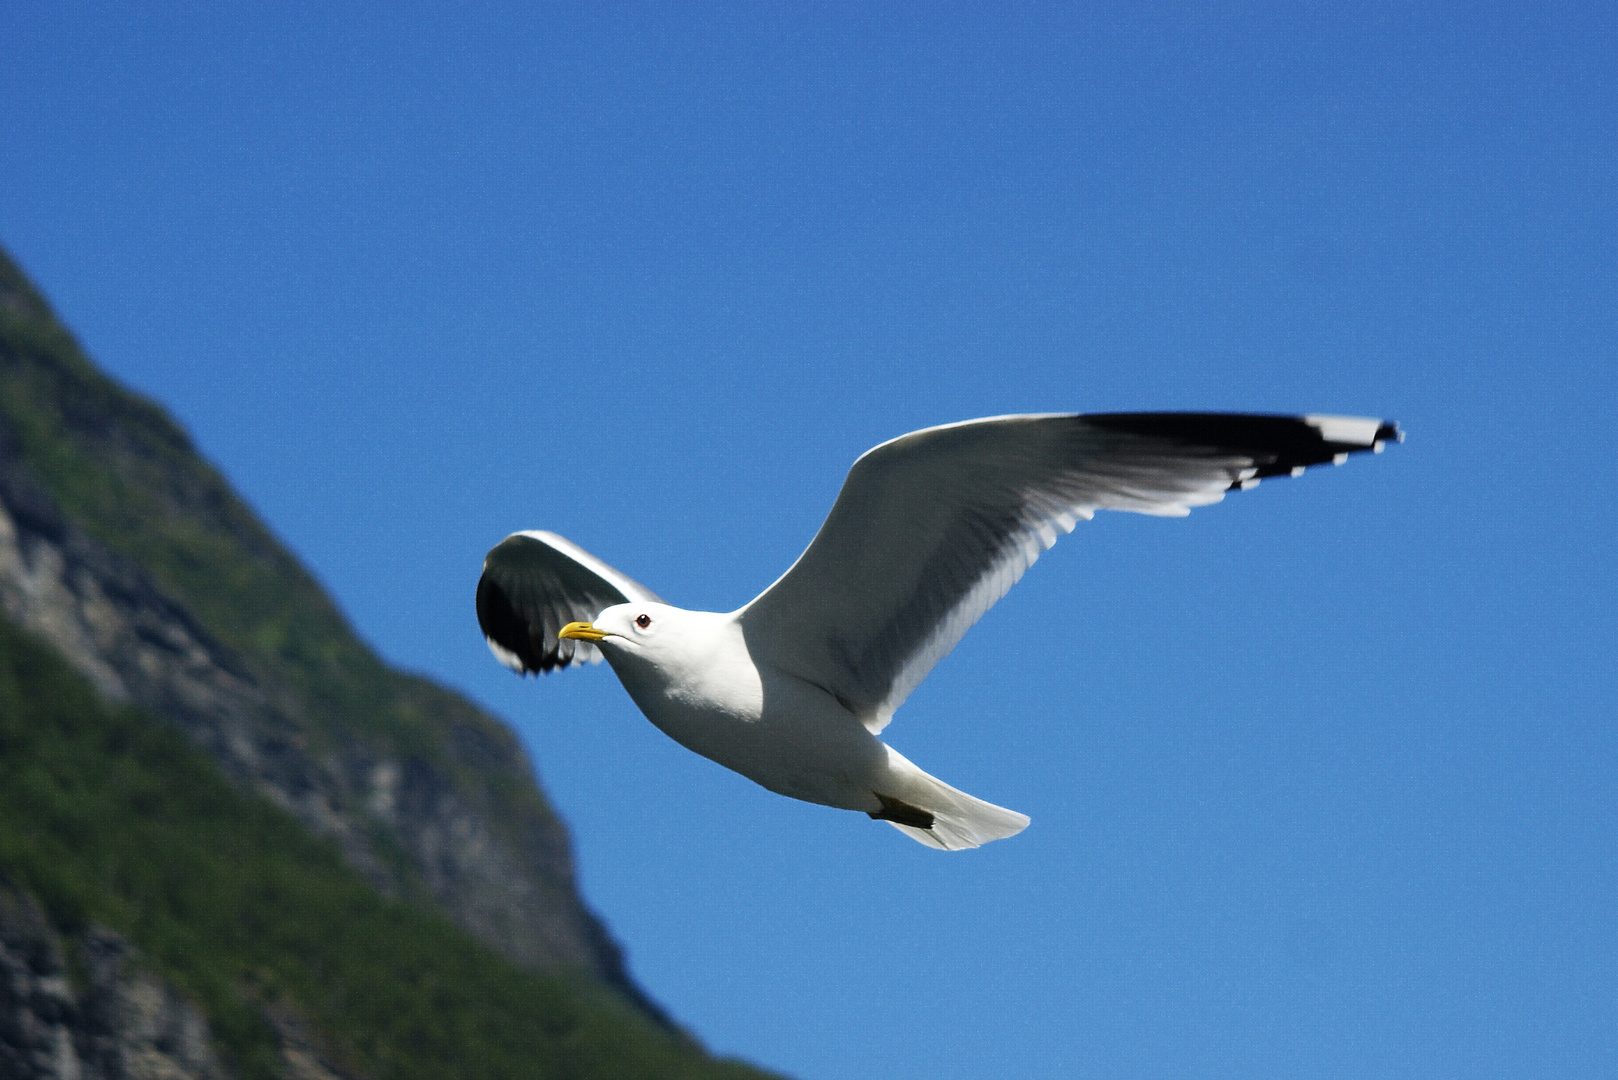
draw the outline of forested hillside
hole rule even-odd
[[[699,1077],[760,1075],[742,1065],[713,1061],[632,984],[612,939],[576,895],[567,830],[547,804],[513,733],[454,692],[388,668],[354,634],[334,605],[160,408],[119,387],[95,369],[14,264],[0,252],[0,823],[0,1076]]]

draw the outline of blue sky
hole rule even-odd
[[[1618,770],[1614,405],[1618,398],[1618,23],[1610,8],[1386,5],[832,6],[288,5],[272,17],[245,7],[67,4],[9,8],[0,89],[0,234],[102,365],[171,409],[390,660],[459,687],[516,725],[576,839],[583,884],[651,992],[710,1046],[801,1077],[1611,1076],[1618,1068]],[[1105,514],[1056,546],[925,682],[887,731],[893,745],[941,779],[1034,818],[1026,834],[961,856],[932,852],[865,818],[783,800],[679,748],[642,720],[605,667],[522,682],[494,664],[477,634],[471,599],[483,551],[515,528],[557,530],[684,606],[729,610],[773,580],[810,538],[860,451],[917,426],[1005,412],[1149,409],[1341,412],[1399,419],[1411,439],[1383,456],[1264,485],[1178,522]]]

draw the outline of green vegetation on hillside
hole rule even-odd
[[[747,1078],[761,1075],[743,1065],[713,1061],[589,981],[576,984],[522,972],[440,917],[382,897],[344,865],[334,846],[312,837],[278,809],[231,786],[213,764],[162,722],[130,709],[110,708],[51,648],[0,619],[0,872],[37,895],[60,928],[70,933],[93,920],[117,929],[142,949],[149,963],[200,1003],[244,1079],[277,1076],[275,1035],[263,1017],[265,1007],[292,1009],[331,1042],[336,1056],[365,1076],[384,1078]]]

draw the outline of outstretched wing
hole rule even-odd
[[[1060,535],[1101,508],[1176,517],[1270,476],[1296,473],[1403,437],[1394,423],[1353,417],[1166,414],[1001,416],[925,429],[877,446],[857,460],[820,532],[788,572],[738,614],[753,658],[810,681],[834,694],[876,732],[931,669]]]
[[[526,531],[509,536],[487,554],[476,594],[477,618],[492,652],[502,663],[520,673],[546,672],[576,663],[598,663],[602,657],[597,647],[583,640],[559,638],[559,630],[571,621],[593,621],[603,608],[632,601],[662,602],[653,592],[558,535],[541,531]]]

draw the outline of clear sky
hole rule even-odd
[[[0,72],[0,235],[105,368],[170,408],[389,659],[459,687],[516,725],[576,839],[583,884],[650,991],[709,1045],[800,1077],[1593,1077],[1618,1075],[1618,513],[1618,374],[1618,26],[1612,5],[1161,5],[284,5],[6,4]],[[1033,816],[1026,833],[976,852],[941,855],[860,816],[787,801],[680,749],[643,720],[605,667],[522,682],[494,663],[477,633],[471,597],[484,550],[519,527],[557,530],[682,606],[730,610],[775,578],[810,538],[859,452],[914,427],[1003,412],[1152,409],[1335,412],[1397,418],[1411,437],[1382,456],[1263,485],[1177,522],[1106,514],[1058,544],[911,697],[886,735],[911,760],[966,791]]]

